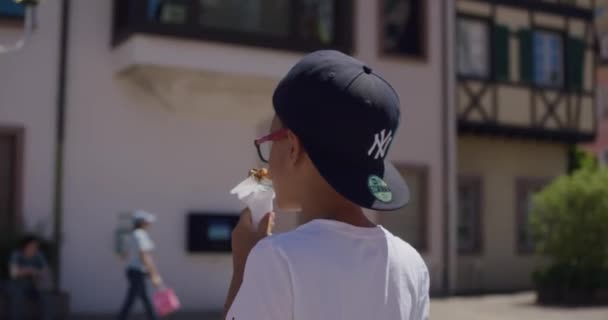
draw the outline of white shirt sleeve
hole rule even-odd
[[[242,284],[230,309],[226,319],[231,320],[288,320],[293,318],[293,295],[291,279],[287,262],[284,255],[268,240],[262,240],[251,251],[246,262],[245,270]]]
[[[154,244],[148,234],[148,233],[144,230],[139,229],[134,231],[134,236],[136,244],[139,250],[140,251],[145,252],[149,252],[153,250],[154,248]]]
[[[418,302],[416,306],[414,306],[415,311],[415,315],[412,320],[429,320],[429,314],[430,304],[429,293],[430,281],[428,271],[426,267],[424,269],[423,275],[421,278],[420,283],[418,287]]]

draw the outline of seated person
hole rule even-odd
[[[11,255],[9,263],[10,277],[9,289],[10,311],[10,320],[19,320],[23,319],[26,299],[34,299],[39,303],[41,311],[41,318],[44,320],[50,319],[49,308],[46,297],[42,294],[40,286],[42,280],[47,273],[48,269],[46,260],[40,249],[40,241],[34,236],[25,236],[20,245]]]

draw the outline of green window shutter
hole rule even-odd
[[[518,31],[519,45],[519,62],[520,78],[520,82],[527,84],[532,84],[533,82],[533,31],[529,29],[522,29]]]
[[[493,64],[494,76],[496,80],[503,81],[508,81],[510,78],[510,66],[509,62],[510,50],[510,33],[508,27],[501,25],[495,25],[493,29]]]
[[[568,38],[567,43],[567,81],[568,89],[575,90],[581,90],[583,87],[585,42],[582,39],[574,38]]]

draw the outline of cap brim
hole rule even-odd
[[[401,174],[391,162],[385,160],[384,165],[384,174],[382,178],[386,183],[392,192],[393,198],[391,202],[387,203],[378,200],[376,200],[370,209],[373,209],[379,211],[390,211],[399,209],[406,206],[410,200],[410,192],[409,187]]]
[[[399,172],[391,162],[387,161],[381,162],[375,167],[362,168],[347,160],[329,156],[325,153],[307,149],[310,158],[319,172],[325,179],[340,195],[361,207],[378,211],[391,211],[399,209],[407,205],[410,199],[410,192],[407,184]],[[390,191],[390,199],[383,197],[377,197],[370,189],[370,177],[377,177],[383,180]]]

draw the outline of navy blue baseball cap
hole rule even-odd
[[[408,203],[410,194],[407,184],[394,166],[386,158],[398,128],[400,119],[400,104],[398,95],[389,83],[361,61],[337,51],[329,50],[322,50],[308,54],[297,63],[280,82],[274,92],[273,101],[275,112],[286,128],[290,129],[298,137],[311,160],[323,178],[343,197],[362,207],[379,211],[389,211],[399,209]]]

